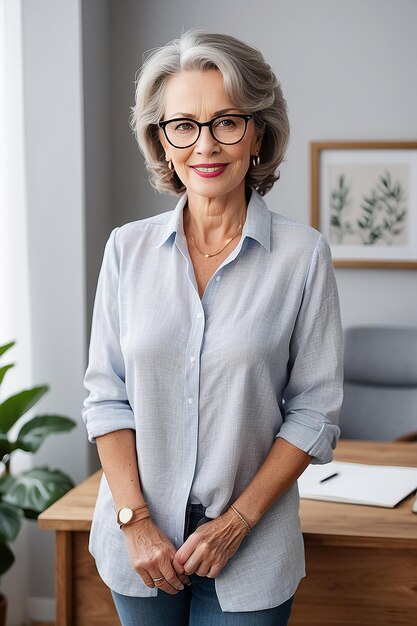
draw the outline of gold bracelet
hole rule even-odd
[[[248,523],[245,519],[237,510],[233,505],[230,505],[230,508],[234,511],[244,524],[246,527],[248,531],[248,535],[251,529],[251,528]]]

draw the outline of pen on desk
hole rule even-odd
[[[334,477],[338,476],[338,473],[337,472],[330,475],[331,476],[326,477],[319,481],[321,483],[322,483],[329,480]]]

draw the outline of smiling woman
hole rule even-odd
[[[207,71],[193,70],[184,71],[170,77],[167,82],[165,96],[164,119],[159,138],[164,149],[166,161],[172,163],[173,169],[187,191],[189,204],[199,202],[199,198],[222,200],[226,204],[231,194],[235,202],[243,206],[245,202],[245,178],[249,168],[251,156],[259,153],[262,137],[255,127],[252,114],[240,117],[225,89],[223,75],[217,70],[212,69]],[[220,110],[230,112],[230,117],[225,116],[217,117]],[[179,118],[178,110],[191,112],[182,115],[184,119]],[[185,119],[192,117],[195,121]]]
[[[230,36],[192,30],[150,55],[138,79],[132,123],[155,188],[181,195],[174,210],[115,228],[107,243],[97,289],[85,386],[90,392],[82,410],[90,441],[96,442],[104,472],[89,541],[101,577],[111,589],[122,625],[165,626],[287,626],[296,587],[304,574],[303,542],[299,523],[297,479],[310,462],[328,463],[340,432],[336,424],[342,396],[341,325],[336,286],[328,244],[318,232],[269,210],[262,197],[278,178],[276,170],[283,158],[289,133],[285,101],[277,79],[259,51]]]
[[[185,188],[181,181],[167,169],[165,156],[161,144],[155,141],[159,123],[167,118],[165,110],[165,96],[168,81],[181,72],[201,72],[206,79],[208,70],[217,70],[223,80],[223,86],[228,104],[225,111],[214,109],[209,117],[199,120],[205,122],[215,115],[227,112],[253,114],[253,123],[258,134],[263,137],[259,154],[260,162],[257,167],[251,167],[247,173],[247,183],[263,194],[269,190],[277,179],[276,171],[283,159],[289,138],[289,124],[286,111],[286,105],[280,85],[271,69],[265,62],[260,52],[235,38],[220,34],[215,34],[215,46],[211,34],[196,30],[187,32],[182,36],[178,47],[175,41],[152,53],[143,67],[137,81],[136,103],[132,110],[131,123],[140,147],[144,154],[152,183],[158,190],[173,193],[181,193]],[[187,109],[173,109],[171,117],[195,117],[186,113],[195,113]],[[208,86],[204,86],[204,94],[208,95]]]

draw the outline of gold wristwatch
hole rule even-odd
[[[120,508],[117,514],[117,522],[122,530],[123,527],[151,516],[145,503],[133,509],[129,507],[124,507]]]

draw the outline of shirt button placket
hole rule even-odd
[[[185,389],[186,418],[184,426],[185,447],[184,468],[184,480],[181,485],[183,491],[182,495],[184,500],[188,499],[189,493],[194,475],[197,457],[199,406],[199,397],[200,355],[204,332],[205,323],[203,311],[198,311],[195,315],[191,330],[187,348],[185,378],[184,391]]]

